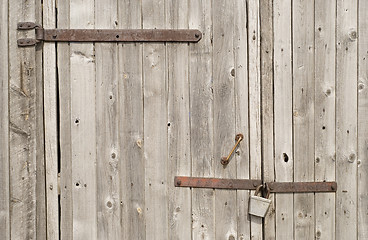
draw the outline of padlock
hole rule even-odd
[[[255,216],[261,217],[265,217],[266,214],[270,206],[272,200],[268,199],[270,191],[266,188],[267,192],[266,198],[264,198],[257,195],[260,193],[261,188],[263,188],[263,185],[261,185],[256,188],[255,195],[250,197],[249,204],[249,214]]]

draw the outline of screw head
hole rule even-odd
[[[238,141],[240,139],[244,139],[244,135],[240,133],[236,135],[235,140]]]
[[[177,182],[176,182],[179,187],[181,184],[181,180],[177,180]]]
[[[221,160],[221,164],[223,165],[227,165],[229,162],[227,158],[228,157],[222,157]]]

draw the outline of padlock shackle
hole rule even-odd
[[[262,184],[257,187],[254,195],[256,196],[260,193],[260,189],[264,187],[263,186]]]
[[[263,187],[266,191],[266,198],[269,199],[270,193],[271,191],[268,185],[266,184],[268,183],[264,183],[264,187]]]
[[[261,189],[262,189],[266,190],[266,197],[264,198],[269,199],[270,193],[270,189],[266,183],[264,184],[262,184],[257,187],[254,195],[257,196],[258,196],[258,193],[259,195]],[[261,192],[261,196],[263,197],[263,195]]]

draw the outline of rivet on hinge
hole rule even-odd
[[[23,39],[18,39],[17,42],[18,46],[20,47],[35,46],[39,41],[35,39],[29,38],[25,38]]]
[[[17,25],[17,29],[20,30],[29,30],[38,28],[42,27],[40,25],[33,22],[19,22]]]

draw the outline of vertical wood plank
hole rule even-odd
[[[249,153],[250,161],[250,175],[251,179],[262,179],[261,172],[262,168],[261,163],[261,105],[260,58],[260,27],[259,4],[259,0],[248,0],[248,44],[249,54],[248,52],[249,60],[248,64],[249,78],[249,132],[250,154]],[[263,239],[262,226],[262,218],[251,216],[251,239]],[[252,195],[256,191],[251,191]]]
[[[275,180],[281,182],[293,181],[293,151],[292,106],[292,65],[291,58],[292,54],[291,35],[291,0],[274,0],[274,9],[273,13],[274,23],[274,123],[275,169]],[[294,239],[293,202],[293,194],[276,194],[276,239]]]
[[[234,145],[235,139],[235,117],[234,76],[234,61],[233,39],[234,29],[234,1],[218,1],[214,0],[212,3],[213,9],[213,69],[214,111],[213,115],[214,125],[214,166],[216,178],[236,178],[236,162],[233,156],[228,165],[224,166],[220,163],[222,156],[227,156]],[[237,207],[236,192],[227,190],[215,190],[215,239],[226,239],[237,238]]]
[[[314,91],[315,87],[314,80],[314,1],[307,1],[298,0],[292,2],[292,19],[293,73],[293,124],[294,132],[293,136],[294,158],[294,181],[314,181]],[[299,239],[303,238],[314,239],[314,193],[294,194],[294,238]]]
[[[120,146],[128,146],[126,147],[121,147],[121,188],[122,210],[121,216],[123,235],[123,239],[146,239],[145,220],[146,216],[145,197],[145,171],[143,122],[144,118],[142,71],[142,44],[137,43],[118,44],[119,52],[119,106]],[[140,29],[142,25],[141,18],[141,2],[133,0],[127,1],[118,1],[118,14],[119,19],[118,24],[119,28],[125,28]]]
[[[59,122],[60,166],[60,239],[73,239],[73,200],[72,195],[74,186],[72,176],[72,150],[71,129],[73,122],[71,114],[71,87],[70,62],[70,50],[69,43],[57,43],[57,67],[59,94]],[[67,29],[70,28],[70,1],[57,1],[57,23],[58,27]]]
[[[55,43],[43,43],[43,65],[44,87],[44,105],[45,135],[45,150],[46,182],[47,230],[47,239],[59,239],[59,212],[58,189],[58,149],[57,102],[56,59],[56,48]],[[55,0],[46,0],[43,4],[43,28],[55,28],[56,26]]]
[[[71,90],[71,117],[72,125],[71,130],[72,152],[73,210],[73,239],[97,239],[97,227],[96,164],[96,122],[95,115],[96,107],[95,56],[94,43],[70,43],[70,68]],[[70,27],[86,29],[94,28],[94,0],[78,0],[76,1],[70,1]]]
[[[368,1],[359,1],[359,28],[358,26],[359,32],[358,47],[359,51],[358,62],[358,105],[358,174],[358,239],[366,239],[368,235],[368,184],[368,160],[368,123],[367,125],[368,117],[368,72]]]
[[[261,55],[261,97],[262,135],[262,148],[263,170],[263,178],[265,182],[273,182],[275,179],[274,168],[275,170],[274,157],[274,131],[273,127],[274,115],[274,105],[273,100],[274,96],[273,87],[274,83],[273,78],[273,29],[273,0],[260,0],[260,15],[261,23],[260,21]],[[276,238],[275,233],[276,233],[275,224],[275,195],[271,193],[270,198],[272,202],[264,221],[263,229],[264,235],[264,239],[269,240]]]
[[[212,40],[212,1],[202,0],[189,0],[189,29],[198,29],[202,31],[203,37],[198,43],[190,45],[189,79],[190,95],[190,135],[192,170],[192,176],[205,177],[214,177],[213,140],[213,93],[212,60],[213,49]],[[210,240],[215,239],[214,212],[214,190],[210,189],[198,189],[194,188],[192,191],[192,239],[201,239]]]
[[[46,218],[46,196],[45,161],[44,128],[44,110],[43,81],[40,79],[43,79],[43,69],[42,65],[43,59],[43,51],[42,45],[36,47],[35,55],[36,63],[35,71],[37,80],[36,83],[36,124],[35,129],[37,130],[35,141],[37,143],[36,164],[36,229],[37,239],[47,239]],[[39,1],[34,1],[35,7],[35,21],[38,23],[42,22],[42,3]]]
[[[0,239],[10,239],[10,218],[9,177],[9,111],[8,106],[9,102],[8,95],[9,88],[8,80],[9,82],[8,67],[8,1],[6,0],[1,2],[0,7],[0,17],[1,21],[0,34],[0,54],[1,58],[0,69],[0,107],[2,110],[0,117],[0,193],[1,191],[0,200]]]
[[[357,239],[357,79],[357,10],[357,0],[347,1],[338,0],[337,3],[337,26],[336,39],[337,43],[336,62],[336,156],[336,179],[338,186],[338,190],[336,194],[336,239]]]
[[[189,46],[185,43],[174,43],[167,45],[168,97],[168,156],[168,180],[169,212],[169,223],[168,228],[169,232],[168,239],[191,239],[191,190],[188,188],[175,188],[172,182],[176,175],[187,176],[191,176],[190,147],[190,127],[189,116],[190,112],[189,107],[188,54]],[[171,29],[188,29],[188,2],[179,0],[166,0],[166,15],[167,27]]]
[[[38,168],[37,164],[43,163],[43,141],[42,86],[42,79],[39,74],[39,54],[43,50],[39,48],[18,48],[17,43],[17,38],[32,37],[33,31],[16,31],[18,21],[34,21],[38,20],[36,14],[38,4],[33,1],[23,1],[21,0],[9,2],[9,20],[8,24],[9,34],[9,69],[9,128],[10,134],[9,138],[10,196],[10,211],[11,237],[15,239],[29,239],[44,238],[45,229],[38,231],[38,221],[46,223],[42,220],[46,217],[42,213],[44,209],[44,186],[37,186],[36,183],[42,183],[45,181],[43,171],[36,172],[43,167]],[[36,203],[41,203],[37,207]]]
[[[335,149],[336,145],[335,140],[335,46],[336,1],[332,0],[331,1],[317,0],[315,3],[315,57],[315,118],[315,181],[335,181]],[[335,193],[319,193],[315,195],[315,237],[318,239],[335,239]]]
[[[121,211],[120,196],[120,182],[119,163],[121,158],[118,138],[119,130],[118,99],[118,79],[117,75],[118,61],[117,44],[113,43],[95,43],[96,75],[96,134],[98,137],[96,138],[97,180],[97,239],[121,239],[121,226],[120,215]],[[95,27],[103,29],[114,29],[117,24],[117,0],[110,0],[108,1],[95,1]]]
[[[143,44],[143,67],[144,101],[144,150],[146,173],[145,197],[146,201],[146,237],[153,239],[168,239],[168,184],[173,184],[167,182],[168,161],[167,146],[167,91],[168,87],[166,69],[166,45],[161,43],[154,44]],[[165,28],[165,0],[156,1],[150,0],[142,2],[143,28]]]
[[[248,39],[247,22],[248,18],[247,9],[247,0],[234,1],[234,39],[233,37],[234,45],[234,73],[235,77],[234,81],[235,93],[235,117],[236,133],[241,133],[245,136],[236,152],[234,159],[236,159],[236,175],[238,179],[249,179],[249,128],[248,95]],[[237,233],[238,239],[250,239],[250,221],[248,213],[248,209],[249,191],[239,190],[237,193]]]

